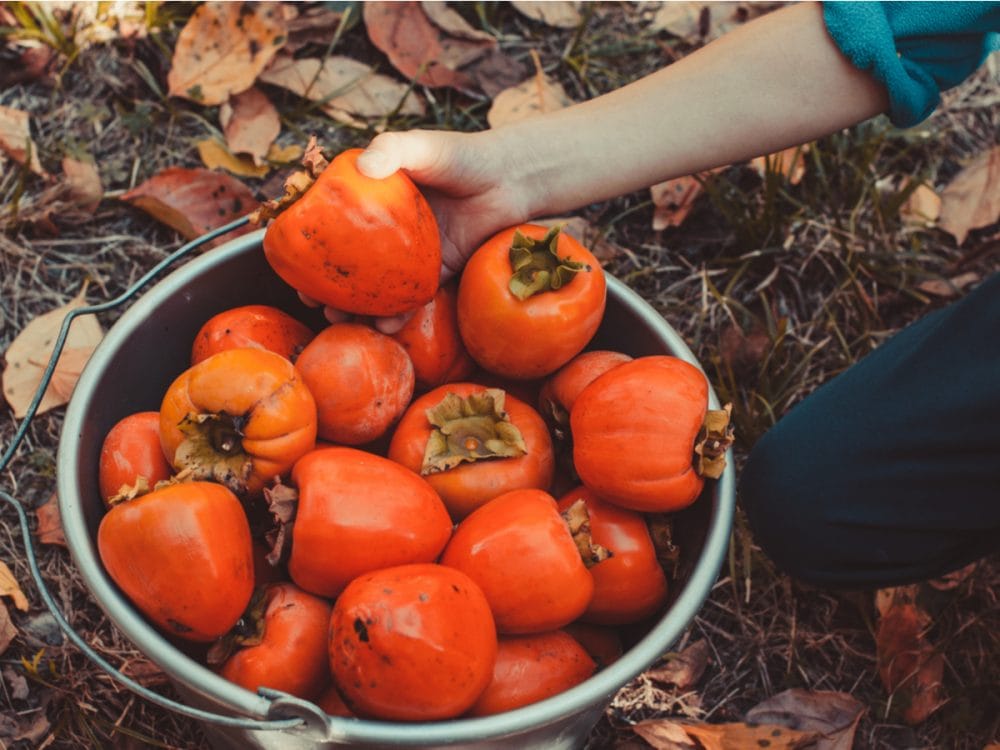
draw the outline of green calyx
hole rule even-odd
[[[520,431],[510,420],[504,409],[505,393],[502,389],[488,388],[463,398],[449,392],[444,399],[425,413],[433,428],[426,446],[420,474],[427,475],[451,469],[464,462],[521,456],[528,452]]]
[[[563,226],[558,225],[551,228],[541,240],[535,240],[516,230],[509,252],[509,257],[513,273],[508,283],[509,290],[520,300],[525,300],[534,295],[548,291],[555,291],[570,283],[577,273],[592,270],[588,264],[566,258],[560,258],[557,252],[558,238]]]

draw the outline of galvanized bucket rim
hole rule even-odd
[[[101,608],[125,636],[172,679],[237,713],[271,719],[271,700],[229,682],[186,655],[167,640],[135,610],[102,569],[96,549],[84,519],[80,490],[74,483],[76,473],[63,468],[75,465],[80,446],[77,424],[83,424],[90,399],[101,378],[109,375],[105,368],[109,352],[116,351],[142,321],[169,295],[181,293],[192,279],[241,254],[261,247],[263,229],[240,236],[182,265],[144,293],[109,330],[82,373],[67,409],[57,457],[59,505],[68,548],[85,584]],[[451,744],[504,737],[532,727],[541,727],[598,705],[606,705],[618,690],[651,665],[672,646],[692,622],[713,588],[727,549],[735,508],[735,479],[731,452],[724,473],[716,482],[704,545],[683,588],[661,620],[619,659],[576,687],[537,703],[495,716],[412,724],[328,716],[326,739],[400,745]],[[668,342],[671,353],[702,369],[686,343],[647,302],[621,281],[608,274],[608,293],[628,301],[633,309]],[[710,386],[710,408],[719,408],[718,398]]]

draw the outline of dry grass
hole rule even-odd
[[[969,156],[995,144],[1000,127],[1000,77],[993,67],[948,96],[945,107],[915,132],[898,133],[879,121],[825,139],[814,148],[810,170],[802,185],[765,184],[748,169],[736,168],[718,179],[681,230],[653,233],[648,194],[639,192],[580,211],[625,252],[608,261],[608,269],[634,287],[680,331],[709,370],[721,398],[735,403],[740,437],[736,459],[790,406],[901,327],[947,301],[918,292],[922,280],[972,270],[984,276],[1000,268],[996,228],[975,232],[960,250],[944,233],[906,227],[888,195],[874,192],[879,177],[920,177],[942,186]],[[792,685],[850,692],[868,707],[857,734],[857,748],[941,747],[979,750],[1000,733],[1000,560],[985,560],[969,580],[945,596],[930,635],[945,655],[948,703],[923,724],[912,728],[896,723],[875,671],[872,592],[846,595],[803,587],[772,569],[737,518],[728,567],[680,644],[702,637],[710,644],[711,664],[693,696],[678,696],[638,679],[624,689],[591,737],[591,747],[608,747],[629,736],[629,721],[688,712],[713,721],[739,720],[747,708]],[[164,99],[148,81],[163,81],[177,25],[167,29],[160,40],[82,50],[55,89],[33,81],[0,89],[0,104],[31,112],[42,158],[54,166],[63,155],[86,150],[96,159],[107,191],[119,194],[168,165],[198,166],[194,142],[211,132],[214,114]],[[7,162],[0,180],[0,349],[35,316],[69,300],[89,278],[91,300],[112,298],[181,243],[174,233],[120,202],[106,198],[93,216],[69,210],[61,190],[21,174]],[[3,508],[0,553],[32,599],[29,613],[13,613],[21,635],[0,658],[0,672],[28,675],[28,697],[13,699],[9,679],[0,683],[3,709],[23,722],[44,712],[52,729],[33,741],[12,742],[0,735],[0,746],[64,748],[205,747],[199,727],[124,691],[62,640],[33,590],[13,512]],[[645,35],[632,7],[599,3],[583,30],[556,32],[527,22],[504,5],[484,4],[484,22],[505,32],[505,50],[524,58],[536,47],[546,68],[577,100],[613,88],[683,54],[691,46],[663,36]],[[39,565],[72,625],[110,661],[142,671],[142,657],[115,631],[84,589],[64,549],[44,547]],[[52,494],[61,411],[35,418],[13,463],[0,479],[2,487],[32,509]],[[370,134],[334,125],[281,93],[275,97],[286,118],[283,140],[315,132],[333,148],[365,143]],[[471,129],[483,127],[486,105],[443,92],[423,125]],[[345,34],[338,51],[365,60],[383,60],[357,27]],[[9,445],[17,425],[7,410],[0,417],[0,447]],[[739,347],[743,334],[755,336],[755,347]],[[37,675],[24,668],[39,655]]]

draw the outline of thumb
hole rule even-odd
[[[430,171],[438,160],[440,154],[436,138],[430,131],[415,131],[382,133],[374,138],[358,158],[356,163],[359,171],[366,176],[375,179],[384,179],[400,169],[404,169],[417,176]]]

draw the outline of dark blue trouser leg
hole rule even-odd
[[[940,575],[1000,549],[1000,274],[995,274],[966,297],[904,329],[844,373],[830,381],[793,408],[753,448],[739,482],[739,496],[757,542],[778,566],[794,577],[823,586],[869,588],[901,584]]]

